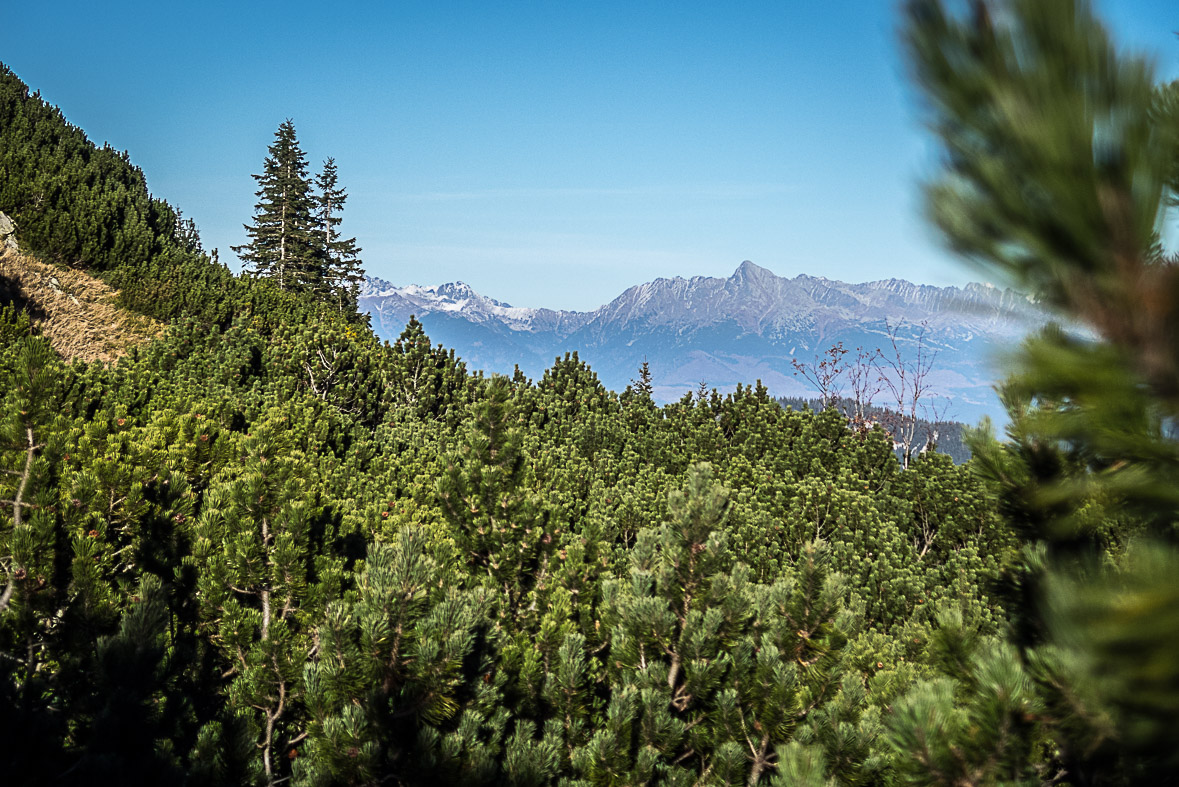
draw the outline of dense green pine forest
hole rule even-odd
[[[1019,0],[1002,19],[950,17],[935,0],[907,5],[906,39],[945,158],[945,174],[929,186],[932,216],[958,251],[1005,273],[1064,316],[1087,322],[1095,340],[1051,330],[1028,340],[1003,391],[1012,422],[1002,440],[980,429],[968,464],[926,451],[903,469],[883,429],[854,427],[838,409],[782,408],[760,384],[656,406],[644,384],[611,393],[576,356],[557,359],[540,380],[475,375],[411,321],[395,344],[380,343],[348,306],[351,289],[324,298],[319,277],[296,289],[255,273],[235,275],[204,252],[195,225],[155,196],[127,155],[99,146],[0,65],[0,211],[13,218],[23,254],[94,275],[119,290],[119,306],[168,325],[112,363],[65,361],[52,346],[36,303],[9,281],[0,325],[0,774],[11,784],[369,785],[725,785],[1176,784],[1179,717],[1178,360],[1176,263],[1160,250],[1158,227],[1179,190],[1179,88],[1157,85],[1147,64],[1118,55],[1084,2]],[[359,250],[334,234],[334,208],[313,201],[345,283]],[[331,164],[321,176],[323,193],[341,194]]]

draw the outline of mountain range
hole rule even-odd
[[[361,292],[360,309],[369,312],[375,332],[383,338],[394,341],[414,314],[433,341],[455,348],[470,368],[510,374],[516,366],[535,379],[565,352],[578,352],[609,389],[620,390],[638,376],[639,365],[648,361],[657,400],[668,401],[704,385],[725,391],[760,379],[775,396],[813,396],[816,390],[796,373],[792,360],[813,365],[830,346],[840,343],[854,355],[856,347],[895,356],[888,329],[894,328],[902,358],[914,361],[919,343],[935,357],[928,379],[932,396],[925,401],[943,408],[946,416],[973,422],[983,414],[1002,417],[992,386],[999,376],[994,358],[1046,320],[1043,314],[1020,293],[980,284],[943,288],[894,279],[855,284],[807,275],[785,278],[746,260],[728,277],[662,278],[630,288],[600,308],[585,312],[516,307],[483,295],[460,281],[431,287],[399,286],[370,276]]]

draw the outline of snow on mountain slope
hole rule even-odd
[[[587,312],[515,307],[480,294],[462,282],[426,287],[415,285],[400,287],[373,277],[367,281],[360,297],[361,309],[370,313],[376,333],[391,340],[397,337],[412,314],[422,321],[432,339],[454,348],[472,367],[509,374],[515,366],[536,377],[563,352],[575,351],[594,368],[608,388],[621,389],[634,377],[639,363],[649,361],[662,399],[672,399],[702,382],[723,389],[761,378],[776,395],[807,395],[806,387],[793,372],[792,359],[809,360],[838,341],[848,348],[891,348],[887,326],[902,326],[898,334],[903,354],[914,352],[920,334],[927,348],[939,353],[934,376],[944,396],[955,401],[965,418],[997,412],[991,386],[997,375],[988,359],[1043,322],[1045,317],[1020,294],[979,284],[942,288],[893,279],[855,285],[804,274],[788,280],[746,260],[730,277],[663,278],[631,287],[609,303]]]

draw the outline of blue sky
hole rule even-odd
[[[343,231],[358,238],[368,272],[399,284],[434,284],[461,279],[490,296],[519,305],[590,309],[637,283],[661,276],[728,275],[746,258],[785,276],[805,273],[850,281],[895,277],[936,284],[960,284],[978,275],[942,251],[921,218],[918,182],[936,163],[898,50],[897,3],[887,0],[740,2],[379,2],[327,4],[320,2],[158,2],[10,3],[5,9],[0,59],[95,139],[129,151],[153,190],[196,220],[206,245],[235,265],[229,246],[243,242],[255,199],[253,179],[281,120],[291,117],[314,168],[333,155],[350,194]],[[1106,0],[1096,3],[1126,47],[1153,54],[1162,75],[1179,77],[1179,6],[1172,0]]]

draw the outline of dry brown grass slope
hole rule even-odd
[[[48,264],[7,248],[0,248],[0,277],[13,300],[26,303],[41,331],[60,355],[68,361],[74,360],[112,362],[131,349],[155,338],[165,328],[164,324],[115,306],[118,291],[97,279],[82,272]]]

